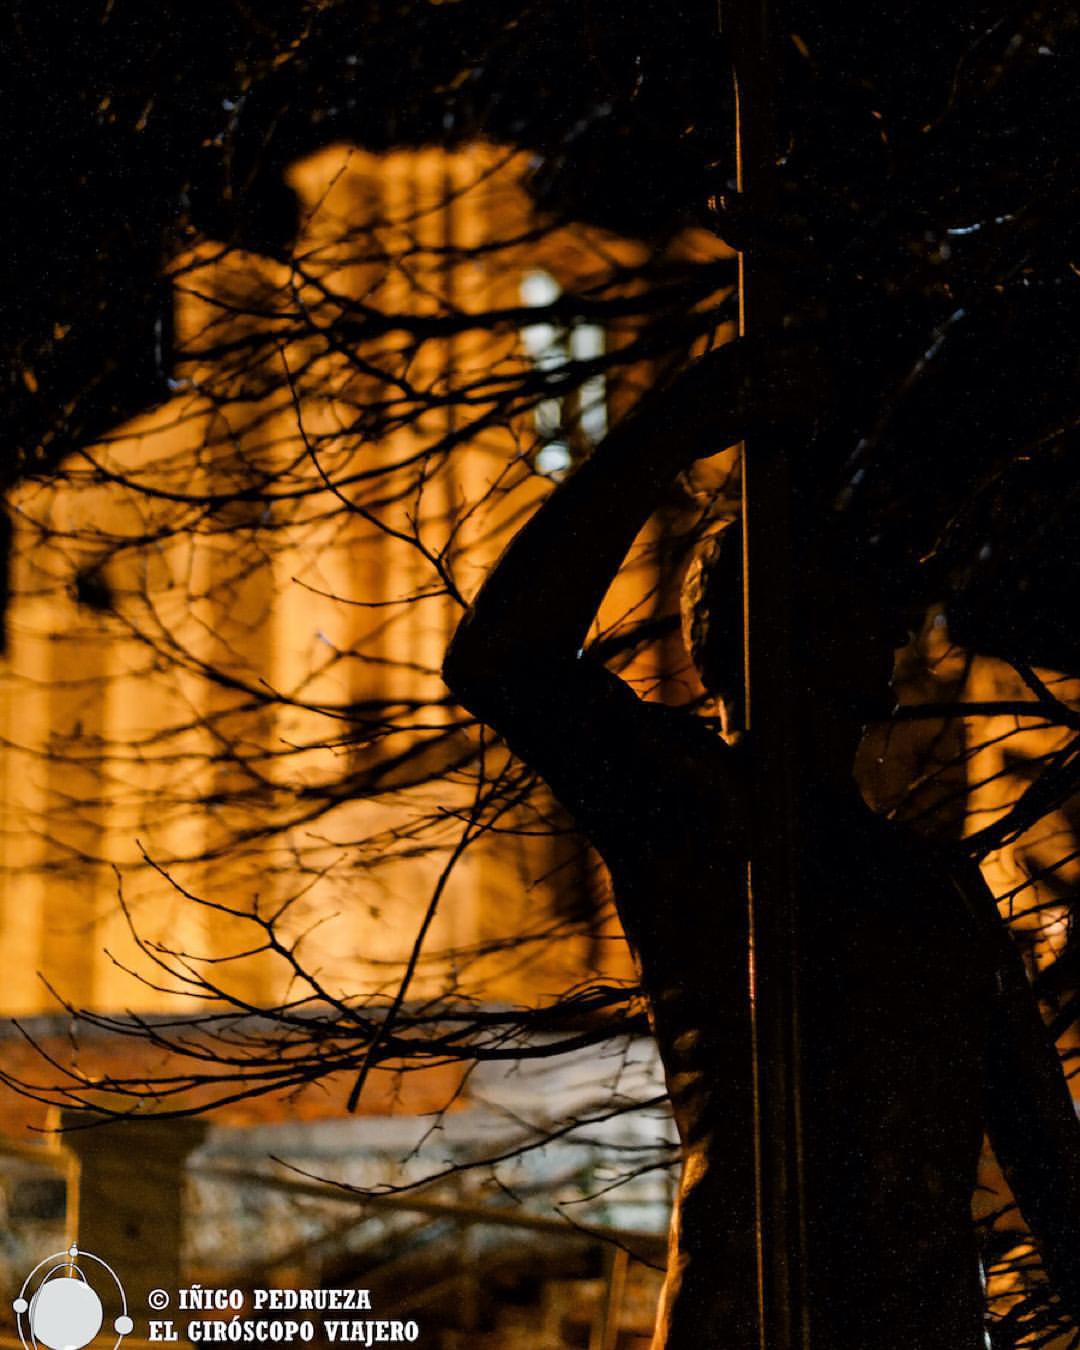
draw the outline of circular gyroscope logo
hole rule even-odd
[[[72,1245],[67,1251],[54,1254],[41,1261],[27,1277],[13,1305],[19,1334],[24,1350],[82,1350],[96,1337],[102,1326],[104,1315],[101,1299],[87,1278],[83,1263],[93,1262],[109,1275],[118,1290],[121,1312],[112,1323],[116,1336],[114,1350],[134,1326],[128,1312],[126,1295],[118,1276],[103,1259]]]

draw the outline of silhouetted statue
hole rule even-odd
[[[801,998],[811,1306],[816,1350],[980,1350],[986,1343],[984,1299],[971,1208],[984,1128],[1040,1245],[1055,1288],[1073,1315],[1080,1309],[1080,1132],[1066,1083],[1013,946],[978,875],[868,810],[852,781],[852,761],[866,721],[890,711],[893,650],[905,641],[885,608],[835,568],[817,564],[797,607],[803,618],[800,667],[809,673],[803,825],[810,841],[802,878]],[[635,537],[677,472],[767,421],[784,382],[758,373],[742,342],[711,354],[618,426],[528,521],[494,568],[451,643],[443,674],[457,697],[544,777],[611,870],[619,915],[636,958],[685,1156],[655,1350],[747,1350],[756,1345],[752,1101],[747,953],[748,762],[753,736],[734,748],[693,715],[640,700],[625,683],[581,652],[599,604]]]

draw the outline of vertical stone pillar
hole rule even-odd
[[[136,1337],[146,1338],[148,1317],[171,1317],[180,1277],[185,1161],[203,1139],[207,1126],[198,1120],[159,1120],[148,1118],[105,1122],[86,1128],[86,1113],[60,1112],[64,1146],[70,1158],[67,1241],[98,1256],[111,1265],[125,1288]],[[146,1298],[153,1289],[164,1289],[169,1295],[169,1311],[150,1311]]]

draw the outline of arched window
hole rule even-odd
[[[606,378],[599,368],[594,374],[568,388],[566,393],[555,393],[539,400],[532,411],[537,444],[532,461],[538,472],[557,480],[607,433]],[[605,335],[602,326],[584,321],[562,325],[546,320],[523,326],[520,337],[527,356],[539,372],[556,372],[577,363],[599,362],[605,351]],[[523,276],[520,292],[523,305],[540,309],[550,308],[563,292],[553,275],[542,269],[533,269]]]

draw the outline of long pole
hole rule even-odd
[[[754,767],[754,830],[749,868],[751,995],[753,1005],[759,1322],[761,1350],[808,1350],[810,1342],[806,1292],[806,1246],[800,1082],[798,963],[800,820],[798,801],[800,722],[793,637],[792,488],[787,447],[775,432],[761,431],[748,439],[742,455],[747,723]],[[777,206],[776,166],[780,151],[775,8],[766,0],[725,0],[722,18],[732,51],[736,83],[738,190],[756,217],[767,219]],[[774,265],[750,252],[739,254],[740,332],[766,342],[784,332],[784,285]]]

